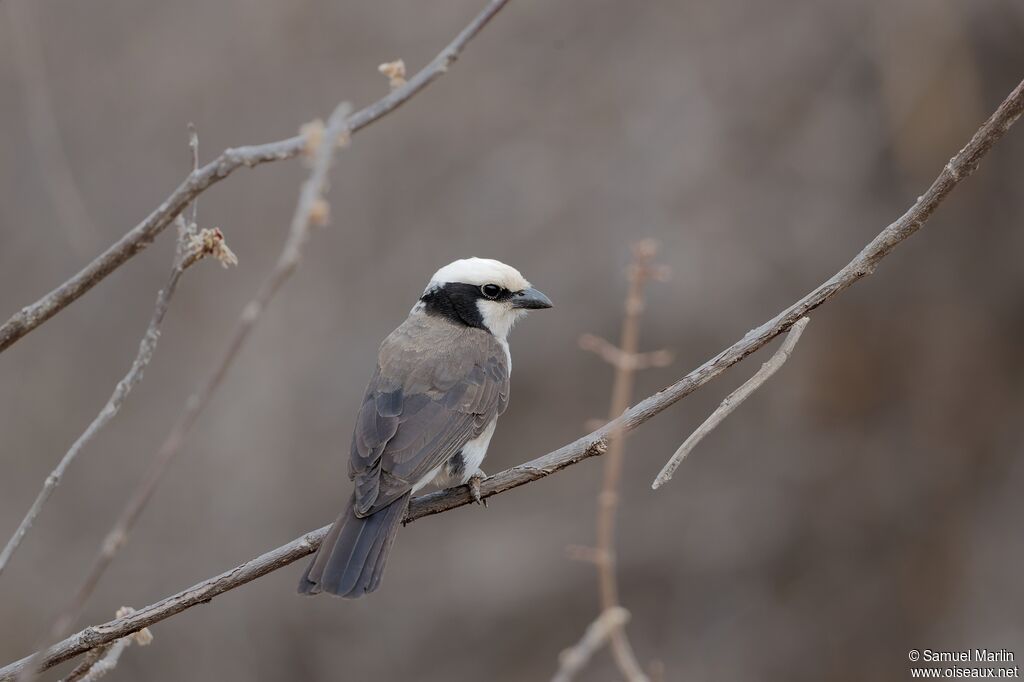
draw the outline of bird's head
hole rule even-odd
[[[451,322],[484,329],[501,339],[505,339],[515,322],[530,309],[551,308],[552,304],[546,295],[536,289],[514,268],[496,260],[473,257],[457,260],[439,269],[432,277],[417,306],[426,313],[445,317]]]

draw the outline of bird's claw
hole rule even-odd
[[[466,484],[468,487],[472,498],[477,504],[481,504],[485,507],[487,507],[487,500],[481,496],[481,483],[487,477],[482,471],[478,471],[469,478]]]

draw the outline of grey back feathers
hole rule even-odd
[[[480,435],[489,424],[506,409],[509,395],[509,367],[504,345],[487,331],[415,312],[381,344],[377,368],[370,382],[357,417],[350,454],[350,476],[355,482],[355,512],[360,516],[374,513],[409,491],[434,469],[459,452],[466,443]]]

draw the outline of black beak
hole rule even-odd
[[[544,309],[553,307],[553,304],[545,294],[534,288],[531,287],[514,293],[511,300],[513,308],[526,309]]]

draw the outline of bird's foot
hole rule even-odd
[[[467,481],[466,485],[468,486],[471,495],[473,499],[477,504],[481,504],[485,507],[487,507],[487,500],[481,496],[481,484],[486,477],[486,475],[482,470],[477,470]]]

